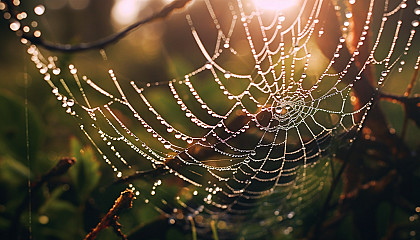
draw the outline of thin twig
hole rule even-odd
[[[412,76],[409,84],[404,94],[405,97],[409,97],[410,96],[415,83],[416,83],[416,79],[417,80],[420,68],[416,68],[418,69],[415,69]]]
[[[115,204],[101,220],[98,224],[84,239],[87,240],[91,240],[95,239],[100,231],[111,226],[123,240],[128,238],[120,231],[121,225],[117,222],[118,216],[123,209],[131,208],[133,200],[134,200],[135,196],[132,190],[126,189],[118,198],[115,202]]]
[[[420,102],[420,97],[416,96],[412,97],[405,96],[401,96],[390,94],[384,93],[380,93],[380,98],[387,101],[394,102],[399,102],[403,104],[406,104],[412,102]]]
[[[63,44],[51,42],[35,36],[30,34],[23,33],[22,38],[29,40],[33,44],[44,48],[48,50],[64,52],[73,52],[89,50],[94,49],[102,49],[109,45],[118,41],[127,35],[134,30],[145,24],[152,22],[152,21],[165,18],[175,10],[182,8],[192,0],[175,0],[167,5],[160,11],[127,27],[121,31],[103,38],[96,41],[71,45],[72,44]]]
[[[44,183],[49,181],[51,178],[65,174],[69,169],[71,167],[76,163],[76,159],[72,157],[65,157],[60,159],[54,167],[40,178],[40,180],[34,182],[31,186],[32,190],[35,191]]]

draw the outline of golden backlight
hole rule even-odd
[[[274,10],[285,10],[297,5],[301,1],[295,0],[253,0],[253,2],[255,5],[257,7],[261,9]]]

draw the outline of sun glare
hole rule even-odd
[[[256,7],[263,9],[272,10],[285,10],[298,4],[301,1],[293,0],[253,0],[254,3]]]
[[[147,1],[129,0],[115,0],[114,6],[113,6],[111,14],[113,19],[117,24],[122,25],[126,25],[131,23],[135,21],[137,18],[140,10],[146,5]]]

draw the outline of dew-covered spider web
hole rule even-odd
[[[417,29],[420,2],[403,0],[351,0],[347,1],[299,0],[286,7],[287,1],[267,6],[270,1],[224,0],[196,0],[174,17],[183,16],[183,25],[172,32],[182,35],[173,37],[187,42],[188,50],[176,52],[191,67],[179,67],[182,74],[171,79],[144,79],[141,75],[134,79],[120,78],[123,74],[112,68],[112,57],[105,48],[100,51],[103,61],[98,63],[108,67],[108,77],[103,79],[91,79],[88,72],[80,71],[77,64],[69,64],[67,69],[60,69],[57,57],[47,56],[35,46],[28,43],[28,53],[65,111],[76,119],[82,131],[97,149],[105,162],[111,166],[117,178],[123,178],[143,169],[147,162],[151,169],[162,169],[168,173],[151,184],[149,188],[138,189],[134,182],[130,185],[137,193],[139,199],[152,202],[171,222],[194,226],[198,232],[210,238],[210,225],[216,223],[221,239],[239,235],[248,238],[258,238],[270,231],[280,231],[288,235],[301,220],[331,177],[329,157],[351,145],[360,130],[378,91],[385,80],[407,69],[418,69],[420,60]],[[159,186],[180,178],[178,191],[172,195],[160,193]],[[358,3],[363,11],[353,11]]]

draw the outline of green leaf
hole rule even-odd
[[[98,160],[96,159],[94,151],[89,147],[83,147],[77,139],[72,138],[70,143],[71,147],[72,156],[76,158],[77,162],[74,167],[70,168],[70,174],[72,181],[79,196],[79,200],[84,201],[88,198],[89,194],[95,189],[100,179],[101,175],[99,168],[100,165]]]

